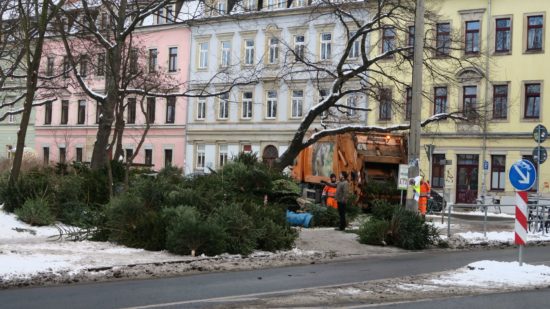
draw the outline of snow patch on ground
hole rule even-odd
[[[433,284],[448,286],[481,287],[493,286],[508,287],[542,286],[550,284],[550,267],[542,265],[534,265],[524,264],[520,267],[518,262],[504,262],[485,260],[468,264],[465,267],[431,280]]]
[[[473,232],[470,231],[466,232],[457,233],[453,236],[457,237],[461,237],[466,240],[467,244],[477,244],[489,242],[512,243],[514,240],[515,235],[513,231],[507,231],[495,232],[497,231],[488,232],[486,237],[480,232]],[[543,235],[540,233],[536,234],[527,234],[527,241],[531,242],[550,241],[550,235],[548,234]]]

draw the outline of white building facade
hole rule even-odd
[[[299,7],[303,2],[292,3],[289,8],[285,8],[286,3],[271,6],[266,2],[263,9],[218,16],[214,16],[193,22],[191,26],[191,57],[190,80],[194,88],[204,85],[205,92],[219,95],[206,98],[189,99],[185,173],[200,173],[218,169],[239,152],[256,153],[261,160],[268,162],[275,159],[286,150],[304,115],[328,93],[332,80],[298,61],[299,57],[324,69],[330,70],[341,56],[347,40],[347,29],[331,14],[323,14],[319,7]],[[366,124],[366,111],[343,112],[335,109],[334,114],[339,114],[339,119],[345,118],[348,123]],[[349,96],[341,103],[367,109],[367,97],[355,94]],[[354,56],[360,55],[358,51],[348,57],[347,65],[354,65]],[[329,126],[330,116],[323,121]],[[238,81],[244,85],[234,86]],[[322,125],[320,118],[317,125]]]

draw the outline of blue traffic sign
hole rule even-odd
[[[535,184],[536,178],[536,169],[530,161],[526,160],[519,160],[511,166],[509,173],[509,178],[512,185],[516,190],[521,191],[526,191],[530,189]]]

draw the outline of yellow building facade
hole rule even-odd
[[[514,190],[507,177],[512,164],[521,159],[533,160],[533,150],[537,145],[533,137],[533,130],[540,123],[550,128],[550,100],[550,57],[548,53],[550,34],[547,13],[550,9],[550,0],[519,1],[515,0],[426,0],[426,8],[438,14],[435,21],[426,23],[425,30],[428,44],[434,44],[433,62],[442,65],[451,58],[460,60],[461,68],[456,61],[448,67],[450,76],[433,76],[425,67],[423,82],[425,97],[422,102],[421,119],[426,119],[435,114],[443,112],[455,112],[472,117],[476,121],[460,122],[448,120],[422,128],[421,147],[420,166],[420,173],[431,180],[432,187],[439,192],[445,192],[449,201],[456,204],[475,204],[478,198],[485,196],[488,203],[494,198],[505,204],[513,204]],[[373,104],[368,123],[385,125],[406,122],[405,112],[395,114],[388,118],[379,106]],[[550,197],[550,161],[539,166],[539,190],[543,197]],[[403,101],[404,111],[411,94],[406,90],[391,85],[392,102]],[[396,43],[407,42],[407,35],[396,31]],[[384,36],[382,32],[379,38],[373,38],[383,45]],[[402,74],[410,78],[411,74],[405,70]],[[550,147],[550,140],[541,145]],[[400,25],[400,29],[406,29],[408,25]],[[388,66],[396,59],[388,59]]]

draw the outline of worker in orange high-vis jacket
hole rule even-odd
[[[336,175],[331,173],[330,178],[331,183],[329,184],[324,181],[320,182],[325,184],[325,185],[323,189],[321,198],[324,202],[326,206],[336,209],[338,208],[338,204],[336,198],[335,199],[336,191]]]
[[[418,208],[420,213],[424,216],[426,215],[427,209],[428,200],[430,195],[431,187],[428,181],[424,181],[422,177],[420,180],[420,194],[418,202]]]

